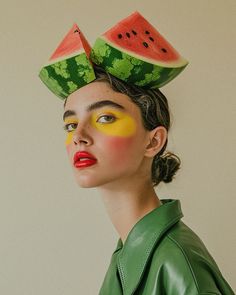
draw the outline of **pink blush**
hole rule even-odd
[[[127,159],[131,156],[132,152],[132,148],[134,141],[135,140],[131,137],[127,138],[123,137],[112,137],[107,140],[105,144],[106,146],[105,150],[109,151],[109,155],[113,158],[115,163],[119,165],[121,164],[121,156],[123,160],[127,158]]]
[[[66,145],[66,150],[69,155],[70,149],[70,145],[68,145],[70,144]]]
[[[121,150],[126,149],[132,144],[133,140],[133,139],[129,137],[130,138],[120,137],[113,137],[107,140],[107,144],[112,150],[116,149],[114,150]]]

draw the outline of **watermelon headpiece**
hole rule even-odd
[[[50,58],[48,63],[41,69],[39,76],[49,89],[60,98],[64,99],[73,92],[96,79],[93,64],[101,66],[105,71],[122,80],[128,83],[140,86],[149,89],[162,87],[173,79],[186,67],[188,63],[170,44],[140,13],[136,11],[129,16],[119,22],[106,32],[96,39],[95,43],[92,48],[79,28],[75,23]]]

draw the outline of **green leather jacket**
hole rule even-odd
[[[198,236],[187,226],[180,220],[183,215],[179,200],[164,199],[161,206],[151,211],[137,222],[129,233],[124,245],[120,238],[115,251],[112,256],[109,267],[100,290],[99,295],[199,295],[233,295],[234,293],[222,275],[216,263]]]

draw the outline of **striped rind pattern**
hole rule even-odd
[[[69,96],[72,93],[81,87],[87,84],[96,79],[93,67],[85,52],[83,53],[46,65],[42,68],[39,74],[40,78],[47,87],[58,97],[63,100]]]
[[[144,61],[141,57],[139,58],[133,56],[129,53],[125,52],[125,50],[120,50],[112,46],[105,41],[101,38],[97,38],[94,45],[91,50],[90,59],[96,64],[101,66],[108,72],[114,76],[128,83],[143,87],[144,88],[159,88],[163,86],[172,80],[181,73],[187,65],[187,61],[183,59],[182,65],[179,60],[176,62],[176,66],[173,66],[173,61],[169,67],[167,61],[166,65],[150,62]]]

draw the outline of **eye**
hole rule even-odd
[[[74,131],[76,129],[77,125],[77,123],[69,123],[65,125],[63,126],[65,127],[63,127],[65,131],[70,132]]]
[[[104,116],[100,116],[98,120],[95,122],[99,122],[98,121],[102,123],[107,123],[114,122],[116,118],[114,117],[116,116],[110,115],[102,115]],[[105,122],[104,120],[100,120],[101,118],[105,118]]]

